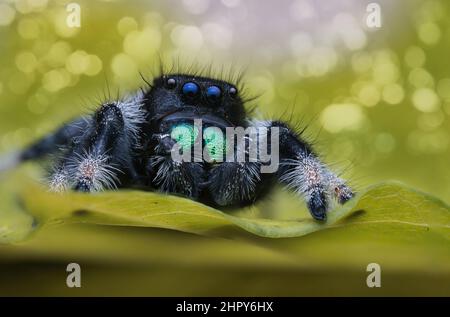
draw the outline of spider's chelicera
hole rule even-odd
[[[342,205],[352,197],[353,193],[346,183],[321,162],[308,143],[286,123],[279,121],[260,121],[249,118],[244,107],[244,102],[239,90],[234,84],[221,80],[185,74],[164,74],[154,79],[147,88],[120,100],[104,102],[93,115],[78,118],[64,125],[60,129],[38,141],[21,152],[17,161],[36,159],[56,152],[60,154],[55,162],[49,183],[52,191],[72,190],[90,192],[119,187],[126,188],[132,187],[149,188],[181,195],[216,207],[241,206],[251,204],[268,193],[276,182],[283,184],[305,199],[312,216],[318,220],[324,220],[334,198]]]

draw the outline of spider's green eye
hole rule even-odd
[[[197,128],[190,124],[183,123],[174,126],[171,131],[171,138],[177,142],[180,146],[183,151],[185,151],[191,148],[194,144],[199,132]]]
[[[222,162],[224,159],[224,155],[226,152],[226,144],[224,136],[222,132],[219,128],[211,127],[204,129],[203,135],[203,139],[205,143],[205,146],[211,161],[218,161]]]

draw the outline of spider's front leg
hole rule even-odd
[[[51,190],[59,191],[69,188],[79,191],[90,192],[104,189],[117,187],[120,175],[131,179],[135,173],[132,163],[132,152],[138,145],[137,135],[139,130],[139,124],[144,122],[145,116],[137,99],[129,99],[129,100],[105,103],[99,108],[89,120],[89,125],[82,135],[75,139],[70,148],[64,153],[63,157],[57,164],[50,181]]]
[[[267,123],[268,128],[277,127],[279,130],[279,160],[280,164],[277,173],[280,182],[304,198],[311,214],[316,220],[326,220],[326,214],[330,207],[331,198],[335,197],[341,205],[352,198],[354,194],[350,187],[324,164],[320,160],[306,141],[302,140],[298,134],[294,132],[283,122],[275,121]]]
[[[341,205],[354,196],[352,191],[343,180],[333,173],[325,164],[321,162],[308,143],[304,141],[284,123],[277,121],[253,121],[253,127],[257,132],[258,138],[250,137],[249,140],[258,139],[258,156],[256,162],[247,161],[243,162],[224,162],[212,169],[208,183],[209,192],[215,204],[220,206],[243,205],[251,203],[270,189],[276,180],[288,187],[305,199],[311,215],[318,220],[326,220],[326,212],[330,209],[331,198],[336,198]],[[267,162],[267,157],[262,160],[262,153],[267,150],[270,154],[270,162]],[[262,169],[267,163],[277,168]],[[261,147],[262,142],[268,146],[264,151]],[[244,148],[247,155],[248,146]],[[273,129],[271,128],[277,128],[276,135]],[[277,146],[273,142],[278,142]]]

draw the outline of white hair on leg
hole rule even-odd
[[[163,192],[174,192],[181,193],[189,197],[197,194],[197,190],[190,170],[194,168],[202,165],[196,162],[181,162],[173,161],[169,156],[155,155],[151,157],[151,166],[157,171],[153,181],[159,188]]]
[[[83,155],[77,154],[68,167],[71,171],[72,176],[77,184],[81,184],[91,191],[100,191],[106,189],[117,189],[117,184],[119,180],[116,173],[122,171],[108,163],[109,159],[108,155],[96,155],[86,152]]]
[[[55,192],[60,193],[68,190],[70,186],[70,176],[68,171],[66,167],[64,165],[54,170],[49,180],[49,187],[51,192]]]
[[[338,201],[341,204],[347,201],[354,196],[354,193],[351,188],[347,185],[345,181],[329,170],[325,172],[326,180],[327,178],[326,184],[328,185],[328,189],[331,193]]]
[[[281,163],[289,167],[288,171],[280,177],[280,180],[285,183],[298,194],[303,195],[307,201],[310,199],[315,191],[323,191],[327,200],[331,200],[332,197],[336,198],[339,203],[343,204],[354,196],[354,193],[344,180],[339,177],[334,173],[316,157],[312,154],[300,155],[297,160],[291,159],[285,160]]]
[[[120,110],[122,114],[124,123],[124,128],[127,137],[132,143],[137,144],[139,140],[139,128],[141,124],[145,122],[146,118],[146,112],[143,108],[144,102],[145,100],[143,92],[139,92],[135,94],[127,96],[122,100],[117,102],[117,106]]]
[[[326,177],[326,168],[313,154],[300,154],[297,160],[291,159],[284,160],[281,164],[285,165],[290,167],[287,172],[280,177],[280,180],[286,184],[288,188],[290,188],[299,195],[302,195],[307,201],[312,197],[313,193],[319,190],[325,190],[329,188],[328,182],[330,178]],[[328,192],[324,193],[329,196]]]

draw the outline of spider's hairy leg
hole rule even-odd
[[[331,198],[336,198],[338,202],[342,204],[352,198],[354,194],[350,187],[324,164],[313,151],[310,145],[305,141],[286,124],[280,121],[266,122],[266,127],[279,127],[279,153],[280,167],[277,173],[279,181],[284,184],[305,199],[309,210],[312,216],[318,220],[326,220],[326,214],[330,207]]]
[[[78,118],[65,124],[55,131],[36,141],[29,146],[22,150],[13,152],[0,157],[0,172],[10,170],[22,163],[28,161],[35,160],[51,156],[64,150],[71,147],[74,141],[78,140],[89,126],[91,124],[89,118],[83,117]],[[62,177],[58,177],[58,181],[54,184],[60,184],[54,188],[63,188]]]
[[[11,169],[23,162],[31,160],[39,159],[59,151],[63,148],[70,146],[74,139],[79,138],[90,124],[88,118],[81,117],[63,125],[59,129],[52,133],[33,143],[23,150],[11,153],[4,156],[0,157],[0,172],[2,171]]]
[[[145,116],[138,98],[134,97],[119,101],[108,102],[102,105],[90,118],[90,124],[84,132],[64,155],[63,159],[58,162],[50,182],[51,188],[56,191],[63,190],[68,187],[80,191],[88,192],[101,190],[105,188],[116,188],[119,182],[119,176],[126,174],[129,178],[133,178],[136,173],[133,164],[132,151],[139,147],[139,138],[140,126],[145,120]]]
[[[63,159],[58,165],[55,172],[52,177],[50,184],[54,190],[58,190],[66,187],[59,184],[68,182],[70,187],[76,190],[88,192],[95,191],[116,186],[118,165],[115,159],[115,153],[120,145],[119,141],[123,138],[124,130],[124,122],[122,113],[115,103],[109,103],[101,106],[93,116],[89,127],[77,142],[73,144],[72,148],[68,150]],[[126,148],[122,148],[123,152],[128,150]],[[56,183],[57,187],[51,185]]]

